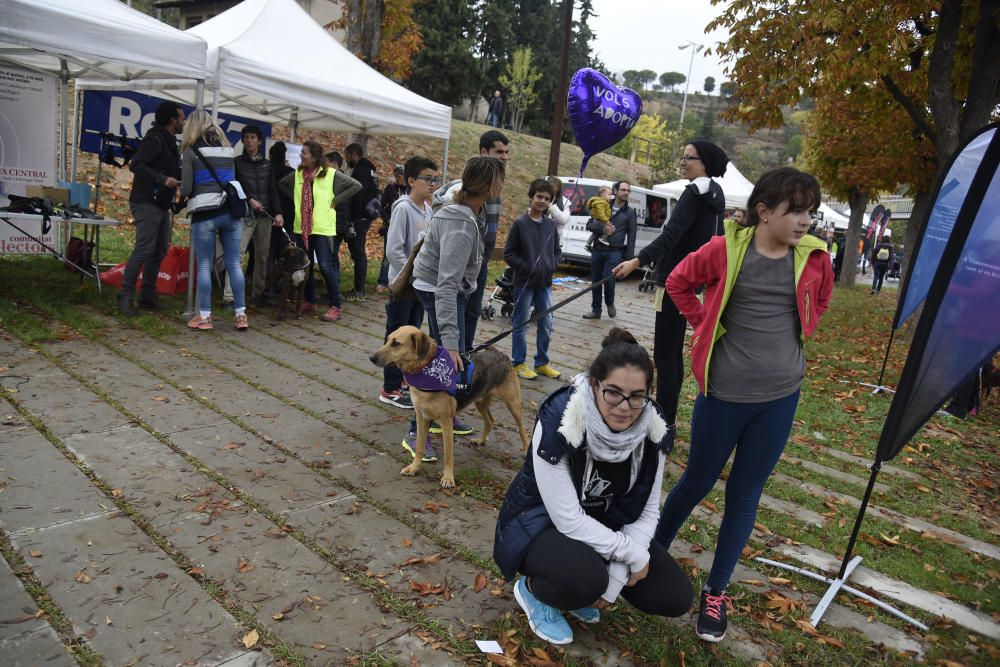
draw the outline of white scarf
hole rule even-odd
[[[620,432],[613,431],[607,426],[596,405],[594,393],[587,374],[581,373],[574,378],[573,385],[575,390],[571,402],[577,405],[568,405],[559,429],[571,444],[579,447],[581,439],[572,437],[573,428],[570,422],[575,421],[570,413],[580,409],[586,435],[587,448],[595,460],[616,463],[626,460],[637,448],[641,447],[647,437],[657,441],[662,438],[664,423],[651,404],[647,404],[638,418],[628,429]]]

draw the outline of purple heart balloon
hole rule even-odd
[[[643,102],[639,95],[628,88],[620,89],[599,72],[589,67],[576,71],[571,80],[568,93],[568,111],[575,136],[584,153],[584,159],[580,170],[582,175],[590,158],[621,141],[631,130],[640,117]]]

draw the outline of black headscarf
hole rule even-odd
[[[688,142],[688,144],[694,146],[704,166],[709,177],[719,177],[725,174],[729,160],[727,155],[724,150],[717,145],[705,139],[695,139]]]

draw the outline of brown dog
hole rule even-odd
[[[284,319],[288,301],[294,291],[295,300],[294,309],[295,316],[301,320],[301,304],[310,261],[307,252],[293,243],[289,243],[286,247],[277,257],[266,291],[269,291],[272,286],[281,283],[281,295],[276,315],[278,320]]]
[[[414,462],[401,470],[402,475],[415,475],[420,467],[427,441],[431,421],[441,424],[444,446],[444,467],[441,479],[441,487],[450,488],[455,486],[453,452],[454,444],[453,421],[455,414],[474,402],[484,422],[483,436],[472,441],[479,445],[484,445],[494,423],[489,407],[494,396],[500,398],[508,408],[517,426],[522,443],[522,454],[528,450],[529,440],[523,422],[519,381],[507,356],[497,350],[486,349],[471,355],[475,366],[469,390],[457,399],[444,391],[432,392],[410,387],[410,394],[416,415],[417,429],[417,441]],[[379,368],[393,363],[405,373],[416,373],[428,365],[438,352],[438,345],[430,336],[413,326],[403,326],[390,334],[385,344],[369,357]]]

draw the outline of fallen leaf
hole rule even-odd
[[[272,619],[276,621],[280,621],[284,619],[284,614],[280,612],[272,614]]]
[[[252,563],[247,560],[240,558],[237,564],[236,569],[238,572],[245,573],[252,571],[256,568]]]
[[[841,649],[846,648],[843,642],[835,638],[827,636],[820,636],[816,638],[820,642]]]
[[[259,640],[259,634],[256,629],[252,629],[246,634],[242,638],[242,642],[246,649],[250,649],[256,645]]]
[[[30,557],[35,558],[40,558],[43,556],[42,552],[34,550],[31,550],[28,552]]]
[[[791,583],[790,579],[779,577],[769,577],[769,582],[774,585],[783,586]]]
[[[110,626],[113,625],[113,622],[110,616],[106,616],[106,625]]]
[[[404,538],[401,543],[403,547],[405,547],[409,548],[412,544],[412,540],[408,539],[409,538]]]
[[[766,585],[764,581],[757,579],[746,579],[742,580],[739,580],[738,583],[754,586],[761,586]]]
[[[815,627],[807,620],[803,619],[794,619],[795,625],[799,627],[802,631],[811,636],[816,636],[819,634]]]
[[[34,619],[38,616],[35,614],[28,614],[21,616],[15,617],[8,619],[4,619],[0,620],[0,625],[10,625],[22,623]]]
[[[474,592],[479,593],[486,587],[488,582],[485,574],[481,573],[476,576],[474,584]]]
[[[328,646],[322,643],[317,642],[312,644],[311,643],[311,647],[316,650],[324,650]]]
[[[82,571],[77,571],[73,579],[78,583],[89,583],[92,579]]]
[[[187,573],[193,575],[203,575],[204,571],[202,567],[195,566],[186,571]]]
[[[885,533],[880,533],[879,536],[882,541],[887,544],[896,546],[900,544],[900,536],[891,537],[884,534]]]

